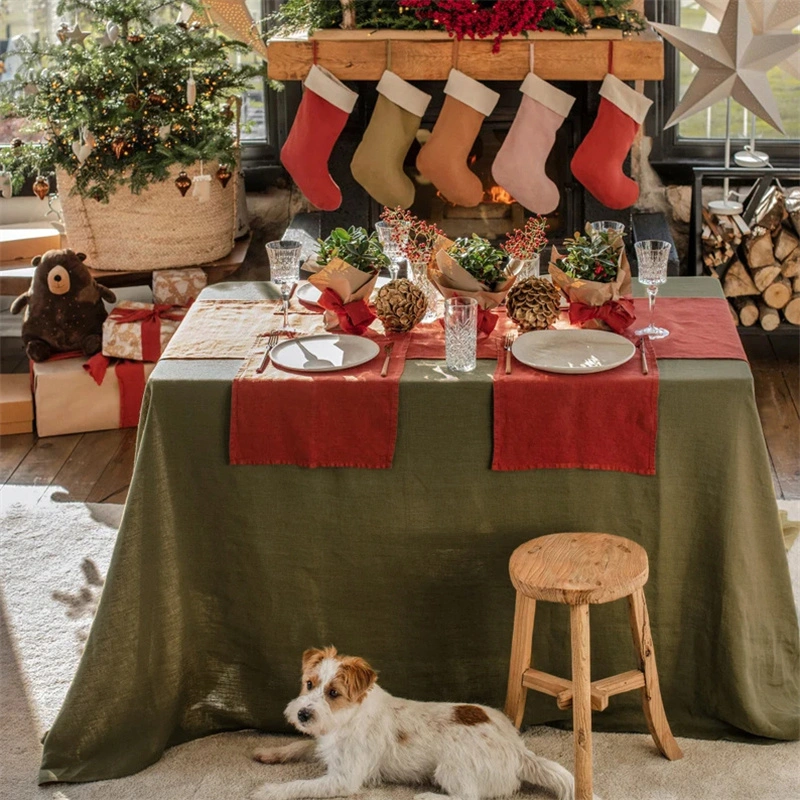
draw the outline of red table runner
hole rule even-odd
[[[396,439],[400,377],[404,368],[408,338],[395,340],[387,378],[379,376],[384,360],[383,348],[378,356],[365,364],[351,369],[328,373],[302,374],[282,370],[271,365],[259,376],[255,371],[262,359],[265,341],[263,337],[243,365],[233,382],[229,451],[230,463],[244,465],[284,464],[311,467],[351,467],[385,469],[391,468]],[[368,336],[382,346],[389,339],[371,332]]]
[[[494,444],[492,470],[511,470],[575,468],[618,471],[650,475],[655,474],[655,459],[658,413],[658,368],[652,345],[647,342],[649,374],[642,375],[639,353],[622,366],[610,371],[585,375],[567,375],[544,372],[530,368],[514,360],[512,374],[505,375],[505,358],[500,358],[494,374],[493,393]]]

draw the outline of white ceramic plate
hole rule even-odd
[[[342,370],[363,364],[372,359],[381,351],[379,345],[373,341],[363,337],[346,334],[321,334],[287,340],[278,344],[271,350],[270,357],[274,364],[287,369],[305,372],[321,372]]]
[[[631,341],[617,334],[605,331],[593,330],[567,329],[569,330],[554,330],[532,331],[518,337],[512,347],[512,353],[518,360],[527,365],[544,371],[571,374],[582,374],[600,372],[616,368],[630,360],[635,352],[635,346]]]
[[[317,287],[310,283],[305,283],[299,287],[296,293],[297,298],[307,304],[321,308],[318,304],[321,293]]]

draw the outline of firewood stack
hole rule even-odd
[[[724,294],[730,300],[732,316],[739,325],[748,326],[759,324],[766,331],[775,330],[782,320],[800,326],[800,235],[786,209],[783,195],[775,186],[766,193],[756,209],[750,226],[741,216],[714,216],[704,209],[702,235],[703,261],[708,272],[722,280]]]

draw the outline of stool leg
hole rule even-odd
[[[645,685],[642,689],[643,708],[648,727],[658,749],[669,760],[681,759],[683,754],[673,736],[667,720],[661,696],[654,649],[649,622],[644,590],[640,588],[628,597],[630,621],[640,666],[645,678]]]
[[[527,689],[522,683],[522,675],[531,665],[532,641],[536,601],[517,591],[509,670],[509,674],[505,707],[505,714],[519,730],[524,714]]]
[[[589,616],[589,604],[570,605],[572,665],[574,753],[575,759],[575,800],[593,800],[592,781],[591,701],[590,637]]]

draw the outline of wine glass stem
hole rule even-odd
[[[654,285],[648,285],[647,289],[648,293],[649,305],[649,315],[650,315],[648,328],[652,329],[653,325],[654,307],[658,290],[658,286]]]
[[[288,298],[284,297],[283,302],[283,327],[286,328],[288,327],[288,311],[289,303]]]

